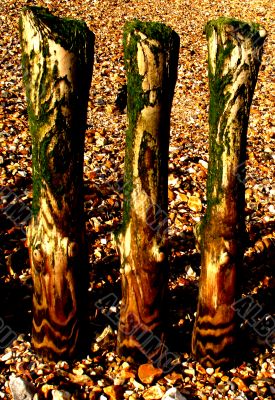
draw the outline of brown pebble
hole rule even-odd
[[[138,371],[138,376],[141,382],[147,384],[151,384],[154,380],[159,378],[162,375],[163,371],[161,368],[155,368],[152,364],[146,363],[148,364],[143,364],[139,366]]]

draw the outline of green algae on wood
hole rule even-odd
[[[179,42],[178,34],[163,24],[135,21],[126,24],[124,32],[124,43],[125,65],[127,76],[127,105],[128,127],[126,139],[124,189],[123,226],[116,238],[121,260],[122,286],[122,301],[118,337],[118,352],[123,355],[127,355],[138,360],[149,359],[161,365],[164,335],[164,313],[168,274],[167,249],[167,224],[168,150],[169,145],[170,113],[176,77]],[[159,344],[148,350],[148,337],[153,337]]]
[[[245,168],[247,132],[249,113],[260,64],[266,31],[258,25],[227,18],[220,18],[207,23],[205,30],[208,42],[208,62],[210,97],[209,122],[209,160],[207,184],[207,208],[205,216],[195,231],[200,249],[202,270],[200,280],[198,306],[192,341],[192,351],[197,360],[207,366],[216,366],[232,362],[235,348],[238,338],[235,312],[231,306],[238,295],[238,288],[245,241],[244,209],[245,203]]]
[[[35,349],[46,359],[72,357],[81,342],[84,300],[87,282],[87,258],[85,242],[85,230],[83,210],[83,173],[84,139],[89,89],[92,76],[94,35],[89,30],[84,22],[55,17],[46,9],[38,7],[25,7],[22,12],[19,25],[22,53],[23,78],[26,91],[30,131],[32,138],[33,188],[33,216],[29,226],[27,235],[34,288],[33,305],[33,334],[32,341]]]
[[[87,81],[91,80],[92,68],[91,55],[93,51],[94,36],[84,22],[70,19],[61,19],[50,14],[47,9],[39,7],[25,7],[19,24],[21,37],[23,78],[26,91],[30,129],[33,141],[33,171],[34,175],[33,196],[33,214],[38,215],[41,189],[45,180],[54,192],[56,182],[51,179],[52,173],[50,168],[46,167],[41,170],[42,165],[46,166],[50,164],[48,157],[60,149],[51,148],[49,153],[47,144],[53,143],[52,139],[58,134],[63,142],[71,141],[76,145],[67,150],[72,154],[68,157],[82,157],[78,152],[78,148],[83,153],[82,145],[84,138],[84,134],[80,135],[76,132],[84,132],[85,128],[87,101],[87,95],[89,88]],[[58,62],[50,63],[49,41],[53,41],[77,59],[77,63],[73,63],[74,73],[77,77],[77,84],[67,81],[67,76],[58,76]],[[33,18],[33,23],[40,27],[41,32],[36,35],[29,44],[30,48],[26,51],[26,38],[23,37],[22,20],[24,14],[31,13]],[[59,187],[58,201],[61,206],[61,198],[68,190],[71,180],[79,180],[79,176],[71,169],[68,177],[67,184]],[[65,97],[54,97],[58,90],[55,86],[67,85],[68,91]],[[65,107],[73,109],[74,118],[69,122],[61,110]],[[40,73],[34,73],[35,68],[40,65]],[[40,140],[45,143],[38,146]],[[60,158],[57,152],[56,159]],[[47,125],[51,125],[50,130]]]
[[[124,186],[127,192],[125,197],[123,218],[124,220],[124,225],[127,224],[129,213],[130,202],[127,200],[133,188],[133,183],[131,163],[133,156],[133,136],[135,132],[136,124],[141,112],[144,107],[153,106],[157,102],[161,103],[163,109],[163,113],[170,113],[177,73],[176,70],[179,48],[179,37],[171,28],[158,22],[142,22],[138,20],[134,20],[125,24],[123,40],[125,68],[127,72],[127,107],[128,129],[126,133],[126,148]],[[162,86],[158,85],[150,90],[143,90],[142,85],[144,78],[140,73],[137,60],[138,46],[142,40],[147,45],[155,56],[155,63],[158,64],[159,60],[159,55],[166,54],[167,69],[163,77]],[[164,138],[160,146],[168,151],[169,142]],[[163,118],[164,130],[169,129],[169,119]],[[149,96],[153,89],[156,93],[156,98],[152,103]],[[167,68],[170,63],[171,71]],[[145,38],[152,39],[151,41]],[[167,100],[163,101],[164,97]]]

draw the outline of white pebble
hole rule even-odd
[[[25,171],[18,170],[17,172],[20,176],[25,177],[27,176],[27,172]]]
[[[212,375],[214,373],[214,369],[212,368],[206,368],[206,371],[208,375]]]
[[[71,394],[69,392],[62,390],[52,390],[52,396],[53,400],[70,400],[71,398]]]
[[[199,164],[203,166],[204,168],[208,169],[208,162],[207,162],[203,160],[199,160]]]
[[[1,357],[1,361],[4,361],[2,362],[9,360],[11,357],[12,359],[12,351],[10,351],[6,353]]]
[[[168,389],[162,398],[162,400],[187,400],[186,397],[183,396],[177,388],[173,387],[169,389]]]

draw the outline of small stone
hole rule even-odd
[[[174,221],[176,217],[176,213],[172,212],[170,214],[170,220],[173,222]]]
[[[199,364],[197,364],[196,369],[196,371],[204,375],[206,374],[206,372],[205,368],[204,368]]]
[[[89,399],[91,400],[95,400],[99,398],[99,394],[103,393],[102,392],[101,388],[98,387],[94,387],[90,393],[89,395]],[[74,396],[73,399],[75,400]],[[105,395],[104,397],[106,398]]]
[[[243,380],[238,377],[234,377],[233,379],[232,377],[232,381],[238,386],[238,389],[244,392],[248,392],[249,390],[249,389],[243,381]]]
[[[182,193],[178,193],[177,196],[178,199],[183,202],[188,202],[188,196],[186,194]]]
[[[174,192],[170,189],[168,189],[168,198],[170,201],[175,200],[175,196],[176,197]]]
[[[230,369],[230,372],[233,374],[235,374],[237,370],[235,368],[231,368],[233,369]],[[215,375],[216,375],[216,374],[215,373]]]
[[[151,384],[154,380],[159,378],[162,375],[163,371],[161,368],[155,368],[152,364],[146,363],[148,364],[143,364],[139,366],[138,371],[138,376],[141,382],[147,384]]]
[[[36,373],[37,373],[38,376],[44,375],[44,373],[43,369],[38,369]]]
[[[89,221],[90,221],[91,225],[92,224],[95,231],[95,232],[99,232],[101,224],[101,222],[95,217],[91,217]]]
[[[84,371],[83,368],[82,368],[78,366],[79,367],[74,368],[73,371],[74,374],[79,376],[83,375]]]
[[[110,325],[108,325],[103,331],[101,334],[96,337],[96,342],[99,343],[103,341],[104,339],[104,344],[105,342],[110,340],[111,335],[113,335],[113,331]]]
[[[11,376],[10,379],[9,385],[13,398],[13,400],[23,400],[21,399],[28,400],[32,400],[36,390],[33,384],[25,380],[20,377]]]
[[[172,174],[169,174],[168,180],[168,184],[174,187],[175,188],[179,187],[179,178]]]
[[[174,371],[170,374],[165,376],[165,378],[164,378],[169,384],[174,385],[177,381],[181,381],[183,380],[183,376],[181,374],[177,373]]]
[[[234,382],[230,381],[228,383],[230,387],[231,392],[232,391],[235,391],[237,387],[237,386]]]
[[[207,162],[203,160],[199,160],[199,164],[201,165],[206,169],[208,169],[208,162]]]
[[[135,373],[131,371],[125,370],[121,370],[119,374],[118,379],[122,379],[124,381],[128,380],[132,378],[135,378]]]
[[[62,390],[52,390],[52,400],[70,400],[71,398],[71,394],[69,392]]]
[[[159,385],[155,385],[157,386],[153,386],[146,390],[142,393],[142,397],[146,400],[158,400],[163,398],[164,392]]]
[[[221,393],[223,393],[227,391],[226,388],[226,386],[228,386],[228,390],[229,389],[229,385],[227,385],[225,383],[221,381],[222,382],[219,382],[217,386],[217,390]]]
[[[186,273],[188,277],[192,277],[194,278],[196,277],[196,273],[192,268],[190,265],[187,265],[185,268]]]
[[[111,385],[113,386],[108,386],[103,389],[104,393],[109,396],[109,399],[112,400],[119,400],[123,398],[123,395],[124,391],[123,386],[119,385]]]
[[[253,196],[253,190],[250,188],[249,188],[245,190],[245,199],[248,200]]]
[[[208,382],[211,384],[216,385],[216,377],[215,379],[214,375],[208,377]]]
[[[134,391],[132,390],[126,390],[124,394],[126,395],[124,396],[130,396],[134,394]]]
[[[94,385],[94,383],[92,379],[88,375],[84,374],[79,376],[77,375],[70,374],[69,376],[72,381],[77,384],[86,386],[93,387]]]
[[[100,346],[95,342],[96,343],[92,343],[91,348],[91,352],[97,352],[100,348]]]
[[[55,390],[53,389],[57,389],[57,386],[49,384],[44,384],[41,389],[41,391],[44,395],[45,398],[48,398],[49,396],[50,391]]]
[[[186,170],[190,173],[189,174],[197,173],[195,172],[197,171],[193,168],[191,167]]]
[[[115,386],[119,385],[123,385],[125,383],[125,379],[124,379],[120,377],[115,377],[113,381],[113,382]]]
[[[268,391],[267,387],[263,387],[259,389],[260,395],[265,396],[266,395]]]
[[[56,368],[59,368],[67,370],[69,369],[69,365],[68,362],[64,361],[59,361],[58,363],[57,361]]]
[[[223,374],[221,374],[223,373],[218,371],[214,373],[215,378],[223,379],[222,378]]]
[[[98,394],[94,391],[91,391],[89,394],[89,400],[96,400],[98,398]]]
[[[199,198],[195,196],[190,196],[190,198],[188,200],[188,206],[192,211],[199,212],[202,210],[202,204],[200,198]]]
[[[131,382],[135,388],[135,389],[140,390],[144,390],[144,386],[135,380],[132,380]]]
[[[4,362],[12,358],[12,351],[10,351],[6,353],[1,357],[0,361],[1,360],[3,362]]]
[[[253,392],[257,392],[258,390],[258,388],[256,384],[251,384],[250,386],[249,384],[249,389]]]
[[[177,388],[173,387],[169,389],[168,389],[162,398],[162,400],[187,400],[186,397],[181,394]]]
[[[125,362],[122,363],[121,368],[124,370],[129,370],[130,368],[130,364],[129,363],[125,361]]]
[[[17,172],[20,176],[25,177],[27,176],[27,172],[25,171],[18,170]]]
[[[188,376],[194,377],[195,375],[195,370],[192,368],[187,368],[189,369],[184,369],[184,374]]]
[[[209,367],[210,368],[206,368],[206,372],[208,375],[212,375],[214,373],[214,369]]]

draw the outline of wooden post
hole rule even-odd
[[[116,239],[121,260],[122,286],[122,301],[118,337],[118,352],[122,355],[129,355],[136,359],[158,359],[163,348],[164,322],[164,305],[168,275],[167,249],[168,225],[167,210],[168,158],[170,119],[170,113],[176,77],[179,43],[179,36],[173,31],[161,23],[144,23],[135,21],[125,25],[124,38],[125,62],[127,74],[127,110],[129,127],[126,136],[125,175],[124,182],[124,205],[123,226]]]
[[[30,130],[32,137],[33,187],[33,215],[27,234],[34,290],[33,301],[33,346],[45,359],[64,358],[74,356],[79,340],[83,306],[81,299],[85,291],[88,280],[83,211],[83,164],[84,142],[88,96],[92,75],[94,35],[89,30],[84,22],[70,19],[62,19],[51,15],[47,9],[36,7],[25,7],[20,18],[20,29],[22,52],[23,77],[26,90]]]
[[[264,29],[255,24],[250,24],[232,19],[221,18],[209,22],[206,26],[206,34],[208,39],[210,100],[209,122],[210,126],[210,136],[209,163],[207,185],[207,208],[206,215],[196,231],[197,237],[201,251],[201,260],[202,266],[197,313],[192,340],[192,351],[198,361],[207,366],[215,366],[230,362],[234,356],[234,347],[237,337],[235,313],[231,306],[238,295],[238,275],[243,257],[245,233],[244,218],[244,210],[245,198],[244,194],[246,147],[246,138],[250,107],[257,78],[264,40],[266,33]]]

